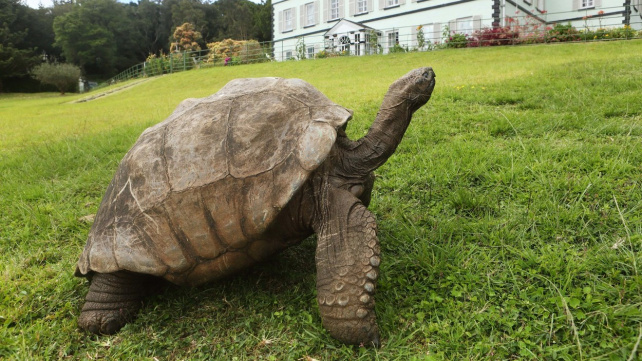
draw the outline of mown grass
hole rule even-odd
[[[80,96],[0,97],[0,359],[126,359],[327,360],[333,359],[464,360],[638,360],[642,333],[642,281],[640,274],[642,239],[642,100],[640,81],[642,41],[450,50],[428,53],[265,64],[194,71],[162,77],[88,103],[69,104]],[[90,225],[80,217],[94,213],[119,161],[145,127],[163,120],[183,98],[209,96],[232,78],[251,76],[303,77],[332,99],[356,112],[348,132],[356,138],[363,134],[374,117],[388,84],[412,68],[433,65],[438,83],[430,104],[418,111],[397,153],[379,171],[371,208],[378,217],[382,247],[382,265],[376,305],[384,345],[379,349],[345,346],[330,338],[321,326],[315,299],[314,238],[237,277],[193,289],[169,287],[147,301],[137,320],[112,337],[94,337],[77,330],[76,320],[88,286],[85,280],[72,277]]]

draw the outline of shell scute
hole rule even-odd
[[[184,112],[180,120],[168,124],[164,147],[164,156],[167,160],[167,171],[172,190],[178,192],[182,191],[188,188],[197,187],[212,183],[227,176],[228,172],[226,141],[226,135],[228,127],[228,115],[231,102],[223,100],[214,104],[203,104],[193,105],[189,112]]]

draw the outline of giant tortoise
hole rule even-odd
[[[112,334],[134,318],[141,305],[144,286],[152,277],[163,278],[175,284],[197,285],[227,276],[268,258],[316,233],[317,300],[324,326],[334,338],[349,344],[379,344],[379,334],[374,311],[374,295],[380,262],[375,217],[367,210],[374,181],[373,171],[383,164],[399,145],[414,112],[429,100],[436,82],[431,67],[412,70],[391,85],[373,124],[364,138],[354,141],[346,137],[345,126],[353,113],[331,101],[311,85],[299,79],[265,78],[233,80],[212,96],[200,99],[187,99],[164,121],[145,130],[121,162],[100,205],[86,245],[77,265],[76,275],[89,277],[91,285],[78,321],[80,327],[99,334]]]

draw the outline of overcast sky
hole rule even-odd
[[[38,8],[41,4],[45,7],[51,7],[53,4],[53,0],[22,0],[22,4],[23,3],[32,8]],[[249,0],[256,3],[261,3],[261,0]],[[122,2],[128,3],[130,1],[119,1]]]

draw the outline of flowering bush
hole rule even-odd
[[[207,46],[210,50],[210,51],[207,63],[225,63],[225,58],[237,58],[238,63],[262,62],[268,60],[265,55],[261,46],[256,40],[241,41],[230,39],[226,39],[219,42],[208,43]]]
[[[519,33],[518,31],[507,26],[505,27],[485,28],[474,33],[472,39],[468,43],[468,47],[487,46],[494,46],[515,44],[519,37]]]

